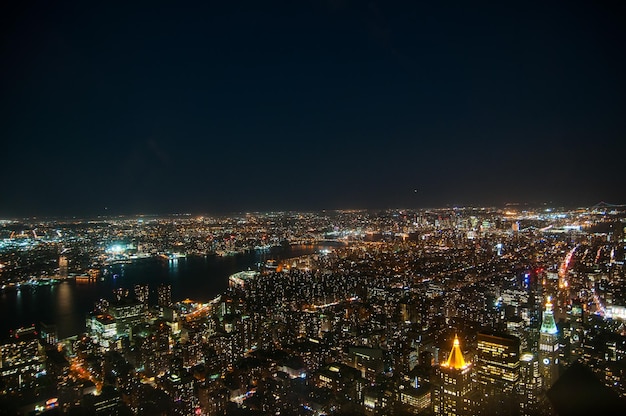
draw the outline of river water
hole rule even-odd
[[[188,298],[198,301],[208,301],[224,291],[228,285],[228,276],[242,270],[255,269],[257,264],[268,259],[285,259],[314,253],[329,246],[325,245],[296,245],[294,246],[272,248],[270,252],[254,252],[225,256],[189,257],[170,262],[157,259],[141,260],[128,264],[111,266],[109,271],[103,278],[91,283],[82,283],[71,280],[56,285],[32,287],[24,287],[19,290],[12,289],[0,292],[0,340],[8,337],[10,330],[43,322],[56,324],[59,338],[63,338],[84,332],[86,315],[92,310],[96,301],[101,298],[112,299],[112,290],[122,287],[132,291],[134,284],[148,284],[150,288],[150,304],[156,304],[156,291],[159,284],[163,283],[172,285],[172,298],[174,302]]]

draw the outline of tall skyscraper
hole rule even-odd
[[[32,391],[37,385],[37,381],[38,373],[45,369],[44,355],[39,343],[39,338],[35,329],[33,325],[33,327],[22,328],[12,331],[11,337],[9,341],[0,345],[0,381],[2,384],[2,389],[7,392],[19,390]]]
[[[138,301],[146,306],[147,306],[149,297],[149,285],[145,284],[136,284],[134,287],[135,296]]]
[[[542,399],[541,391],[542,387],[542,382],[539,368],[539,364],[536,355],[529,353],[524,353],[520,358],[520,378],[518,386],[519,398],[519,416],[531,416],[540,414],[539,410],[544,408],[544,406],[540,406]]]
[[[555,322],[552,307],[551,298],[548,297],[543,314],[540,331],[539,348],[540,371],[543,379],[543,385],[546,391],[552,386],[558,377],[558,355],[559,351],[558,333],[558,329]]]
[[[115,301],[117,302],[121,302],[122,300],[127,298],[129,293],[128,289],[122,288],[115,288],[113,291]]]
[[[480,332],[477,336],[478,346],[476,368],[476,374],[477,388],[480,392],[482,413],[494,415],[501,414],[514,414],[518,406],[516,402],[517,397],[516,390],[520,375],[520,338],[507,334]]]
[[[528,309],[530,324],[528,335],[528,344],[531,352],[538,353],[539,337],[541,322],[541,316],[543,305],[543,284],[545,277],[543,270],[538,269],[528,274],[526,286],[528,293]]]
[[[574,301],[572,304],[571,311],[568,313],[570,326],[570,337],[569,341],[570,349],[570,363],[582,356],[582,345],[584,334],[584,327],[583,323],[584,319],[584,311],[580,301]]]
[[[171,301],[171,285],[161,284],[158,288],[158,305],[164,307],[170,307],[172,302]]]
[[[60,255],[59,260],[59,277],[63,279],[68,277],[68,271],[69,265],[68,258],[64,255]]]
[[[433,402],[433,410],[436,415],[473,415],[471,398],[472,388],[471,372],[472,368],[471,363],[465,361],[460,348],[460,343],[457,336],[455,336],[452,349],[446,362],[441,364],[437,370],[437,385],[434,390],[435,396]]]

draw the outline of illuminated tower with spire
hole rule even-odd
[[[472,391],[471,371],[472,367],[471,363],[465,361],[461,351],[459,339],[455,336],[450,354],[446,362],[441,364],[437,371],[438,385],[434,391],[433,410],[435,415],[469,415],[473,413],[472,410],[470,395]]]
[[[558,336],[558,329],[555,322],[552,307],[551,298],[548,297],[543,314],[540,331],[539,348],[539,360],[540,370],[543,380],[543,384],[546,390],[552,386],[558,377],[558,351],[559,347]]]

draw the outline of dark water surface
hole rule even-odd
[[[89,283],[67,281],[56,285],[32,287],[23,287],[19,290],[12,289],[0,292],[0,340],[9,336],[9,330],[43,322],[56,324],[59,338],[63,338],[83,332],[85,325],[85,317],[93,308],[94,304],[99,298],[111,299],[113,289],[122,287],[131,290],[135,284],[148,284],[150,288],[150,304],[156,304],[156,289],[160,283],[171,284],[173,302],[188,298],[199,301],[209,301],[228,287],[228,276],[241,270],[255,269],[257,264],[268,259],[282,259],[315,253],[327,245],[298,245],[281,248],[274,248],[269,252],[252,252],[222,257],[214,256],[185,258],[170,262],[154,259],[140,260],[130,264],[112,266],[104,279]]]

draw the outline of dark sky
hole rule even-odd
[[[228,1],[172,6],[159,2],[127,2],[120,7],[84,1],[77,5],[56,1],[11,1],[1,6],[0,93],[1,165],[0,216],[162,213],[211,213],[264,210],[411,207],[551,201],[556,204],[626,203],[626,12],[622,2],[491,2],[483,7],[476,2],[348,1]]]

